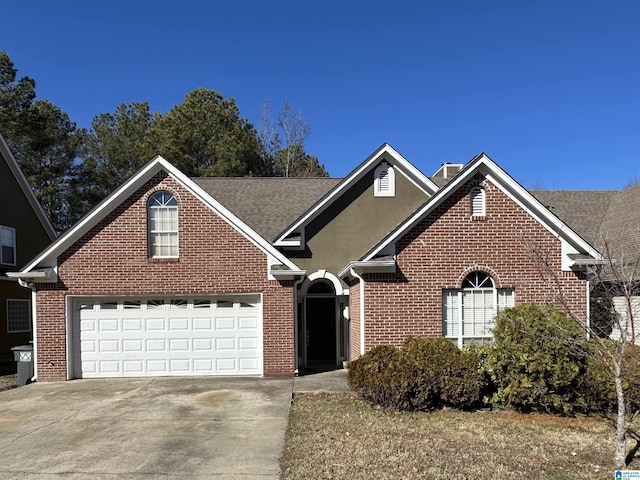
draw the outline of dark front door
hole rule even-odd
[[[306,331],[307,353],[307,367],[320,367],[324,366],[334,368],[337,362],[336,351],[336,339],[335,298],[319,298],[307,297],[306,302]]]

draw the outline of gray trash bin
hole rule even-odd
[[[22,345],[11,348],[14,353],[14,359],[17,363],[17,380],[19,386],[23,386],[30,382],[30,381],[33,376],[34,367],[33,366],[33,345]]]

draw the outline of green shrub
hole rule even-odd
[[[398,407],[404,410],[429,410],[445,406],[460,408],[467,408],[477,404],[480,398],[481,383],[478,365],[473,356],[464,353],[449,340],[442,338],[426,338],[415,337],[407,339],[401,350],[395,378],[396,384],[395,389],[399,394],[400,403]]]
[[[351,363],[348,377],[350,386],[366,400],[381,406],[398,410],[429,410],[445,406],[460,408],[466,408],[476,405],[479,401],[482,384],[477,357],[461,351],[449,340],[442,338],[424,338],[414,337],[407,340],[401,349],[387,346],[376,347],[355,361]]]
[[[495,345],[491,343],[480,345],[473,343],[463,346],[463,351],[466,355],[471,356],[474,360],[475,365],[477,365],[481,384],[480,393],[480,402],[486,406],[489,406],[492,402],[493,397],[497,390],[497,386],[494,380],[491,372],[488,366],[488,358],[492,356]]]
[[[389,408],[394,408],[397,402],[393,388],[392,376],[395,368],[394,366],[399,356],[399,351],[396,347],[388,345],[381,345],[375,347],[349,364],[348,377],[348,382],[351,388],[356,392],[365,400],[374,404]]]
[[[576,322],[551,305],[528,304],[505,310],[497,316],[494,331],[495,346],[487,358],[487,368],[496,384],[497,389],[493,397],[494,403],[524,411],[533,410],[552,413],[570,414],[586,409],[583,384],[587,366],[586,343],[583,331]]]
[[[606,412],[615,412],[617,408],[617,401],[614,380],[610,370],[606,366],[597,356],[591,354],[585,378],[584,395],[589,409],[593,411]],[[630,345],[624,353],[622,365],[622,384],[626,402],[627,413],[629,414],[640,409],[640,347]],[[613,341],[609,341],[610,348],[616,356],[614,348],[621,346]],[[590,351],[593,352],[595,348],[602,348],[594,346],[594,342],[590,341]]]

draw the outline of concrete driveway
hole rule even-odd
[[[77,380],[62,383],[38,384],[0,392],[0,479],[121,479],[188,479],[279,479],[279,458],[283,445],[291,396],[293,379],[229,378],[162,378],[129,379]]]

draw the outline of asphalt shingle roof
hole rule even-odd
[[[571,191],[549,190],[540,190],[529,192],[554,214],[591,245],[597,249],[601,242],[601,228],[608,211],[610,203],[618,193],[617,191]]]
[[[281,233],[343,180],[336,178],[240,177],[236,178],[216,177],[191,178],[198,185],[267,240],[271,242]],[[625,252],[627,256],[637,256],[640,251],[640,229],[631,228],[640,225],[640,185],[620,191],[584,190],[538,190],[529,192],[593,247],[602,252],[605,241],[613,253]]]
[[[336,178],[293,178],[271,177],[239,177],[235,178],[221,177],[200,177],[191,179],[219,202],[251,227],[266,240],[273,241],[277,235],[296,220],[343,179]]]

